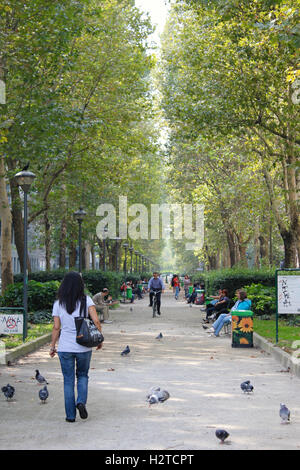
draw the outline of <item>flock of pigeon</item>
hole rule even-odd
[[[288,408],[287,408],[285,404],[281,403],[280,406],[279,415],[282,419],[281,423],[284,424],[288,424],[290,421],[290,412]],[[226,430],[222,429],[218,429],[215,434],[218,439],[220,439],[221,443],[222,445],[229,436],[229,434]],[[253,392],[254,388],[254,387],[250,382],[249,380],[248,380],[241,383],[240,387],[244,393],[249,393]]]
[[[40,374],[39,370],[36,370],[35,378],[37,381],[37,383],[45,386],[41,389],[40,389],[38,394],[41,401],[44,405],[46,401],[49,396],[49,393],[47,387],[48,383],[44,377]],[[7,401],[12,400],[15,392],[15,388],[9,384],[7,384],[7,385],[1,388],[1,390],[4,394],[5,398],[6,397]]]
[[[153,387],[149,392],[147,396],[147,400],[150,406],[154,404],[161,403],[167,400],[170,396],[169,392],[158,387]],[[290,412],[285,404],[281,403],[280,406],[279,415],[282,419],[281,423],[286,424],[290,422]],[[216,437],[222,442],[219,443],[223,444],[230,434],[224,429],[217,429],[215,433]],[[254,392],[254,387],[248,380],[241,383],[240,387],[243,392],[248,394]],[[126,356],[130,353],[130,349],[128,344],[125,349],[121,352],[121,356]],[[161,332],[155,339],[162,339],[163,336]]]
[[[158,387],[154,387],[150,389],[145,400],[149,403],[149,407],[154,404],[165,402],[170,396],[169,392]],[[38,394],[42,404],[44,404],[49,396],[49,393],[47,387],[48,383],[44,377],[40,374],[39,370],[36,370],[35,378],[40,385],[44,385],[43,389],[40,389]],[[281,403],[280,406],[279,415],[281,419],[282,424],[286,424],[290,422],[290,411],[285,404]],[[15,388],[9,384],[8,384],[0,389],[4,394],[7,400],[12,400],[15,392]],[[230,434],[224,429],[217,429],[215,433],[216,437],[219,439],[221,444],[223,444]],[[254,387],[248,380],[241,383],[240,387],[243,392],[248,394],[254,392]],[[125,349],[121,352],[121,356],[127,356],[130,352],[130,347],[127,345]],[[162,339],[163,337],[161,332],[155,339]]]

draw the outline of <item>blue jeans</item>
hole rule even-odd
[[[65,352],[58,352],[58,354],[64,379],[64,394],[65,404],[66,418],[71,419],[76,419],[76,404],[81,403],[86,404],[88,391],[88,374],[92,352],[91,350],[86,352],[79,353]],[[75,403],[75,362],[76,364],[77,390],[77,400]]]
[[[177,285],[175,288],[175,298],[178,298],[179,294],[179,288]]]
[[[231,315],[226,314],[228,313],[222,313],[224,314],[220,314],[220,315],[216,321],[212,325],[215,331],[214,332],[215,335],[218,336],[225,323],[230,323],[231,321]]]

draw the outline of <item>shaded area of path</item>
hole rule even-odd
[[[289,373],[281,373],[282,367],[272,357],[258,349],[232,349],[229,336],[224,335],[219,338],[208,337],[201,325],[201,319],[204,315],[198,307],[189,308],[182,300],[176,302],[168,292],[162,299],[162,317],[153,319],[148,304],[148,297],[132,305],[126,304],[111,312],[112,324],[103,325],[105,341],[102,351],[93,352],[90,374],[88,405],[89,418],[82,422],[78,416],[76,423],[64,422],[63,383],[58,357],[51,359],[48,354],[48,346],[20,360],[13,366],[0,366],[0,387],[9,383],[16,387],[15,401],[7,403],[2,393],[0,397],[1,430],[0,439],[0,449],[143,449],[176,450],[217,449],[221,450],[246,449],[300,449],[300,405],[299,400],[300,380]],[[162,387],[169,391],[170,399],[165,403],[149,407],[145,399],[148,391],[153,385]],[[33,378],[36,367],[48,379],[50,397],[45,405],[40,404],[38,396],[39,387]],[[284,401],[291,411],[291,425],[281,425],[279,414],[279,403]],[[227,429],[230,434],[229,444],[221,446],[215,437],[215,430],[219,427]],[[254,395],[244,395],[240,389],[240,383],[249,378],[255,387]],[[128,343],[131,349],[130,356],[121,357],[120,353]],[[155,339],[160,332],[164,334],[162,340]]]

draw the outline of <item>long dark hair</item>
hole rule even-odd
[[[84,283],[81,275],[77,272],[71,271],[66,274],[59,288],[58,292],[58,296],[59,304],[64,307],[69,314],[72,314],[76,308],[78,301],[81,301],[84,295]]]

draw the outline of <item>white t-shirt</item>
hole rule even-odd
[[[63,306],[59,304],[58,300],[54,302],[53,307],[52,316],[57,316],[60,318],[61,326],[61,331],[57,351],[60,352],[84,352],[92,350],[84,346],[79,345],[76,341],[76,329],[75,322],[74,318],[79,316],[80,312],[80,302],[78,301],[76,308],[72,314],[69,314]],[[87,309],[91,306],[95,305],[91,298],[87,295]]]

